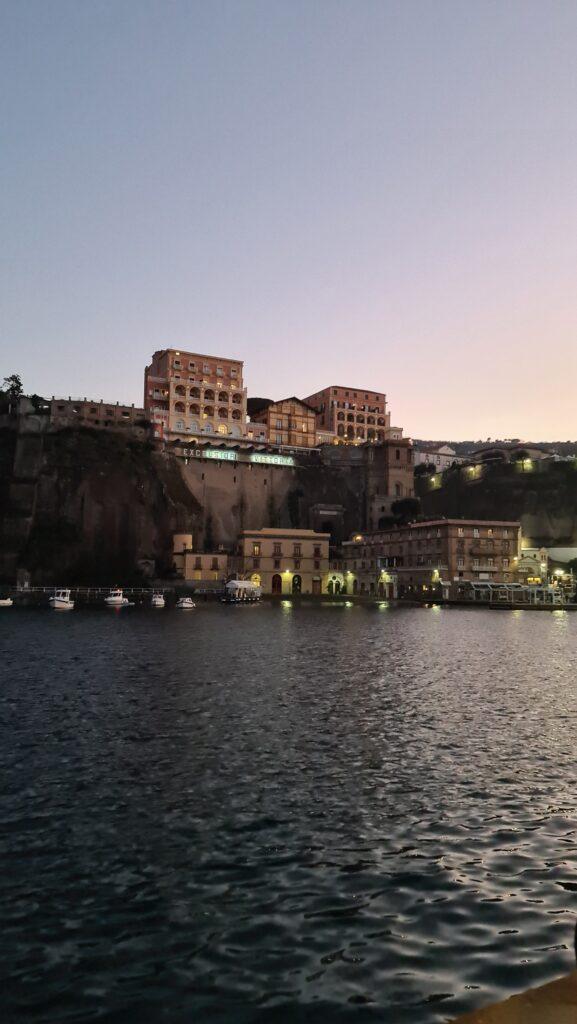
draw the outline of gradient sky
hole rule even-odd
[[[455,0],[203,0],[3,0],[0,17],[1,375],[20,371],[27,391],[142,402],[142,369],[155,349],[169,346],[244,359],[249,395],[304,396],[332,382],[386,391],[394,421],[413,437],[577,439],[575,404],[577,301],[577,0]]]

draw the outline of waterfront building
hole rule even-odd
[[[248,406],[250,417],[250,426],[264,425],[269,441],[273,444],[278,446],[314,448],[317,444],[316,417],[314,408],[292,395],[292,397],[274,402],[266,399],[249,399]]]
[[[148,427],[145,416],[145,409],[131,405],[122,405],[118,403],[106,403],[101,400],[59,398],[53,396],[49,403],[50,428],[56,430],[79,427],[113,431],[130,429],[130,433],[139,433],[143,436],[147,433]]]
[[[344,471],[357,467],[361,470],[364,505],[362,521],[368,530],[372,530],[385,527],[390,519],[393,504],[401,499],[414,497],[414,474],[412,441],[406,437],[395,440],[386,440],[376,445],[342,446],[327,447],[322,449],[322,457],[324,464],[340,468]]]
[[[436,446],[425,442],[414,442],[413,449],[413,458],[415,466],[422,465],[434,467],[436,472],[441,472],[450,467],[456,465],[463,463],[465,460],[457,455],[453,448],[447,445]]]
[[[547,548],[525,547],[520,550],[518,562],[518,578],[519,582],[529,584],[546,584],[548,580],[549,568],[549,558]]]
[[[306,594],[319,595],[328,593],[329,573],[329,534],[306,529],[265,528],[257,530],[245,530],[239,536],[236,558],[231,560],[231,565],[238,575],[250,580],[262,588],[262,593],[277,595],[293,595]]]
[[[386,396],[382,393],[360,388],[342,387],[333,385],[305,398],[303,402],[315,409],[317,420],[317,429],[331,431],[339,439],[360,443],[367,441],[386,441],[387,431],[390,426],[390,415],[387,411]]]
[[[521,529],[519,522],[470,520],[436,519],[387,529],[357,534],[343,544],[344,563],[353,594],[376,593],[381,573],[394,573],[397,577],[400,596],[413,594],[420,597],[441,592],[442,584],[465,581],[485,581],[497,583],[515,582],[517,578],[517,566],[520,553]]]
[[[241,439],[246,433],[246,391],[243,385],[243,361],[228,358],[211,356],[174,349],[164,349],[154,353],[150,366],[145,368],[144,403],[147,417],[151,421],[155,438],[168,441],[202,436],[222,440],[227,438]]]
[[[192,534],[175,534],[173,538],[173,567],[179,577],[189,582],[206,585],[210,588],[218,589],[227,581],[229,569],[229,554],[222,550],[214,552],[200,552],[194,550]]]

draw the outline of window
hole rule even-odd
[[[474,568],[478,568],[479,564],[479,559],[477,558],[473,558],[473,566]]]
[[[459,537],[463,537],[464,535],[464,528],[462,527],[458,527],[458,531],[457,532]]]
[[[493,536],[493,529],[489,527],[487,530],[487,534],[489,537]]]
[[[299,543],[294,543],[293,548],[293,553],[295,557],[299,557],[301,554],[301,544]]]
[[[259,542],[253,542],[252,549],[253,547],[253,556],[260,556],[261,552],[261,543]]]
[[[320,558],[321,556],[321,549],[319,545],[315,545],[314,550],[314,557],[316,558]]]
[[[479,538],[480,535],[479,530],[478,528],[474,528],[473,531],[473,537],[475,538]]]
[[[489,567],[493,567],[494,565],[494,559],[491,557],[490,556],[487,560],[488,565]]]
[[[295,557],[294,562],[294,568],[296,569],[300,569],[300,565],[301,565],[300,559],[296,559]]]
[[[201,558],[197,556],[195,559],[195,564],[194,566],[195,570],[199,570],[203,567],[202,566]]]
[[[282,555],[281,544],[280,542],[274,542],[273,545],[273,555],[277,556],[278,555]]]
[[[217,557],[213,557],[211,563],[211,569],[214,570],[218,570],[219,566]]]
[[[180,359],[175,359],[173,364],[174,366],[179,368],[181,367],[181,363]]]
[[[396,449],[395,452],[395,456],[396,460],[400,460],[400,449]]]
[[[274,568],[276,569],[280,569],[281,565],[281,564],[280,560],[275,559],[274,562]]]
[[[230,372],[231,377],[236,377],[237,375],[237,369],[233,367],[231,367]]]
[[[282,435],[278,434],[276,434],[275,437],[275,443],[279,445],[281,445],[283,440]]]
[[[503,558],[503,568],[508,568],[509,564],[509,559],[507,558]]]
[[[504,528],[503,531],[503,537],[507,537],[509,536],[509,532],[507,528]]]
[[[260,559],[258,558],[253,558],[253,569],[259,569],[260,567]]]
[[[275,426],[277,430],[282,430],[283,424],[282,419],[277,419],[275,425]]]
[[[320,562],[319,560],[315,560],[314,562],[314,566],[315,570],[321,569],[320,568]]]
[[[220,377],[222,377],[224,376],[224,372],[222,367],[217,366],[216,371],[216,375]]]
[[[190,361],[189,362],[189,368],[190,370],[194,370],[196,369],[196,365],[194,362]]]
[[[204,363],[202,369],[204,374],[209,374],[211,373],[211,369],[209,365],[205,364]]]
[[[462,569],[463,567],[464,569],[464,559],[461,557],[460,556],[457,560],[457,567]]]

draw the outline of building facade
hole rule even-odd
[[[317,429],[330,431],[339,439],[351,442],[382,441],[386,440],[386,432],[390,425],[390,416],[387,412],[386,396],[382,393],[356,388],[335,386],[333,385],[305,398],[303,402],[315,409],[317,420]]]
[[[316,447],[317,443],[316,417],[315,410],[304,402],[293,396],[289,398],[275,402],[269,402],[257,411],[252,413],[249,427],[253,428],[257,425],[264,425],[269,442],[275,445],[293,447]]]
[[[131,433],[136,433],[144,436],[148,431],[144,409],[135,406],[121,405],[117,403],[106,403],[101,400],[62,398],[58,399],[53,397],[50,402],[50,428],[56,430],[64,429],[70,427],[87,427],[95,429],[116,430],[124,430],[129,429]]]
[[[249,579],[262,588],[263,593],[279,596],[286,596],[303,594],[320,595],[328,593],[329,559],[329,534],[320,533],[307,529],[266,529],[243,531],[239,538],[236,558],[232,560],[234,569],[242,578]]]
[[[420,465],[433,466],[437,472],[441,472],[453,465],[463,464],[464,459],[458,456],[454,450],[448,445],[435,446],[417,442],[414,442],[413,455],[415,466]]]
[[[144,405],[147,418],[152,422],[154,437],[164,441],[202,436],[223,439],[227,438],[240,439],[246,435],[246,393],[243,383],[243,361],[210,356],[173,349],[165,349],[154,353],[151,364],[145,370],[145,386]]]
[[[515,582],[520,551],[521,529],[519,522],[441,519],[415,523],[406,526],[359,534],[343,544],[343,555],[347,577],[351,582],[352,594],[375,592],[382,573],[396,574],[399,596],[421,596],[441,594],[442,585],[464,581]]]

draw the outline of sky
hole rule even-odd
[[[27,392],[142,403],[143,369],[154,350],[167,347],[244,359],[248,394],[267,397],[306,396],[331,383],[386,392],[394,423],[409,436],[434,439],[576,439],[577,303],[577,2],[570,0],[133,0],[4,0],[0,8],[0,376],[20,372]]]

